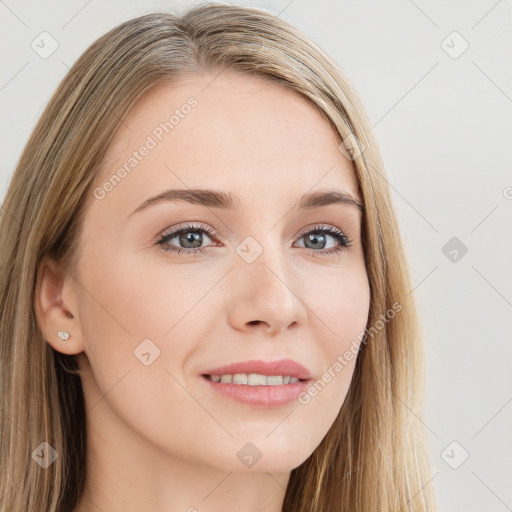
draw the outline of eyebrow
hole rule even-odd
[[[166,202],[183,202],[212,208],[216,208],[234,211],[241,211],[241,205],[240,197],[225,192],[202,189],[169,189],[142,202],[128,217],[138,212],[146,209],[154,205]],[[334,204],[342,204],[355,208],[361,215],[364,211],[364,206],[350,194],[346,192],[335,190],[322,190],[305,194],[298,199],[291,210],[310,210]]]

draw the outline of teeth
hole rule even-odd
[[[267,385],[279,385],[283,384],[283,376],[268,376],[266,380],[267,381]]]
[[[211,375],[210,378],[213,382],[219,383],[229,383],[251,385],[249,386],[267,385],[271,386],[276,385],[291,384],[299,381],[299,379],[295,377],[279,375],[280,376],[268,376],[260,374],[253,373],[249,374],[219,375]]]
[[[247,374],[235,374],[233,377],[233,383],[238,384],[247,384],[248,380],[248,378]]]
[[[267,385],[267,378],[265,375],[255,374],[248,374],[248,380],[247,384],[252,386],[259,385]]]

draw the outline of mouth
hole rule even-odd
[[[208,370],[201,373],[201,377],[210,389],[224,397],[250,407],[268,409],[282,407],[293,402],[298,403],[298,398],[308,388],[311,377],[309,372],[303,365],[288,359],[277,361],[267,361],[255,360],[232,364]]]
[[[309,379],[300,379],[294,376],[286,375],[267,375],[255,373],[238,373],[236,374],[212,374],[214,375],[205,374],[201,375],[206,379],[216,383],[225,384],[235,384],[253,386],[276,386],[293,384],[297,382],[302,382]]]
[[[291,359],[282,359],[275,361],[252,360],[234,363],[215,368],[207,369],[201,374],[216,383],[226,383],[243,384],[252,386],[263,385],[284,385],[297,382],[303,380],[309,380],[311,377],[309,370],[301,364]]]

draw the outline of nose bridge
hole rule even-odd
[[[237,259],[232,277],[233,304],[231,321],[240,329],[259,322],[264,322],[275,332],[282,330],[294,323],[301,323],[305,317],[304,305],[294,289],[290,254],[278,234],[277,230],[262,231],[245,238],[236,249]]]
[[[236,250],[241,261],[238,262],[239,271],[243,274],[248,273],[248,279],[255,279],[256,283],[264,281],[264,285],[268,288],[285,286],[282,281],[287,282],[287,277],[290,277],[291,270],[288,250],[278,233],[278,229],[267,229],[259,230],[246,237],[239,245]]]
[[[246,264],[246,268],[241,271],[249,274],[247,280],[253,282],[251,286],[256,286],[255,291],[263,295],[269,293],[267,299],[271,299],[273,295],[278,294],[280,301],[291,293],[289,286],[290,276],[291,271],[289,265],[288,255],[283,251],[283,247],[275,240],[267,240],[260,254],[254,262]]]

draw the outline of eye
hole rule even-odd
[[[204,238],[203,233],[207,233],[207,238],[213,237],[214,233],[212,229],[206,225],[200,224],[196,225],[188,224],[165,234],[157,241],[157,244],[162,247],[163,250],[173,252],[177,254],[193,255],[205,252],[205,248],[200,247]],[[178,239],[178,243],[183,244],[184,247],[178,247],[169,244],[173,239]]]
[[[200,247],[204,241],[204,234],[206,234],[206,238],[215,238],[215,233],[210,227],[203,224],[189,224],[173,229],[172,231],[163,234],[156,244],[162,247],[163,250],[172,252],[176,254],[183,254],[187,256],[192,256],[198,254],[202,254],[206,252],[206,247]],[[345,233],[333,226],[327,225],[318,225],[305,231],[299,236],[299,240],[305,239],[305,244],[301,247],[309,248],[314,256],[326,256],[346,250],[351,246],[352,242]],[[328,238],[334,239],[337,244],[324,251]],[[176,239],[182,247],[170,243]]]
[[[352,241],[348,236],[336,227],[327,225],[321,225],[300,234],[299,240],[305,239],[305,247],[313,250],[313,256],[323,256],[332,254],[347,250],[351,247]],[[314,249],[325,249],[328,238],[334,239],[339,244],[326,250],[319,251]]]

